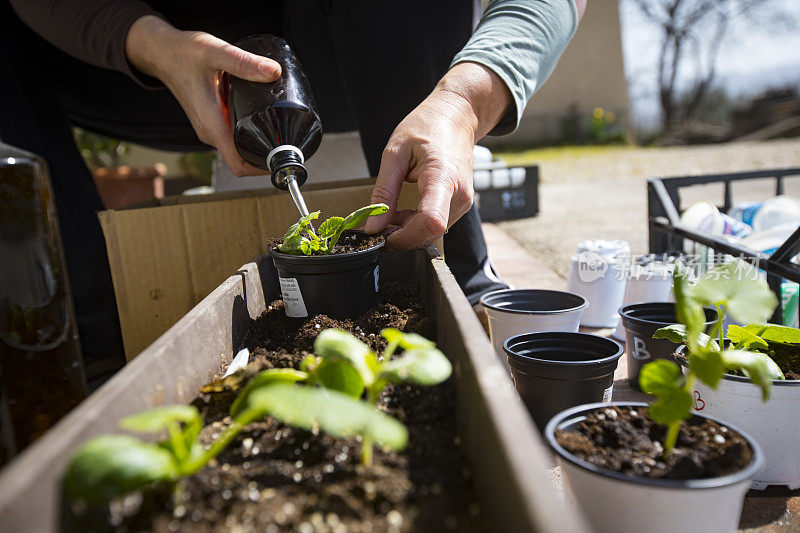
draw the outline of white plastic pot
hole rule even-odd
[[[761,490],[770,485],[786,485],[790,489],[800,489],[800,396],[800,380],[774,381],[770,401],[763,402],[760,388],[743,377],[726,375],[715,390],[700,382],[695,387],[695,412],[722,419],[735,425],[750,435],[760,444],[765,456],[765,467],[755,476],[752,488]]]
[[[577,332],[581,321],[581,315],[589,303],[579,295],[563,291],[528,289],[504,289],[484,294],[480,300],[487,313],[491,340],[496,353],[510,373],[510,369],[503,347],[504,340],[519,334],[541,332]]]
[[[763,453],[754,440],[745,433],[726,423],[722,424],[745,437],[753,451],[753,461],[741,471],[723,477],[692,480],[655,479],[628,476],[618,472],[598,467],[571,454],[555,441],[554,430],[574,428],[585,418],[586,413],[599,408],[606,408],[610,405],[599,403],[579,406],[563,411],[550,421],[545,430],[545,437],[557,454],[563,477],[573,493],[576,503],[582,508],[595,531],[601,533],[671,533],[678,532],[729,533],[737,530],[744,497],[751,484],[751,480],[764,463]],[[634,406],[646,408],[647,404],[636,402],[612,402],[617,406]]]
[[[577,253],[572,257],[567,278],[567,290],[585,297],[589,304],[581,319],[581,325],[592,327],[616,327],[619,320],[618,309],[622,304],[630,262],[630,245],[625,241],[588,240],[578,244]]]
[[[674,302],[672,291],[672,272],[675,265],[664,263],[652,263],[645,265],[634,265],[631,269],[631,274],[627,281],[622,306],[638,303],[661,302]],[[620,320],[613,335],[617,340],[625,340],[625,328]]]

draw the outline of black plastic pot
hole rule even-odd
[[[503,344],[517,389],[538,427],[542,430],[553,415],[566,409],[580,404],[611,400],[614,373],[624,348],[616,341],[590,334],[567,332],[541,332],[517,335],[509,338]]]
[[[643,365],[655,359],[663,359],[674,361],[674,353],[677,348],[676,344],[666,339],[652,339],[654,332],[661,328],[678,322],[675,312],[675,304],[670,302],[650,302],[633,304],[621,307],[619,311],[622,323],[625,329],[627,365],[630,384],[635,390],[639,390],[639,373]],[[717,311],[710,308],[704,308],[706,319],[706,328],[717,319]]]
[[[298,256],[281,253],[271,247],[269,251],[278,273],[286,315],[295,318],[324,314],[335,319],[355,318],[378,304],[379,276],[378,260],[385,242],[381,243],[371,248],[355,252],[323,256]]]

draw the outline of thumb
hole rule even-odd
[[[399,195],[409,167],[409,159],[402,149],[391,148],[387,147],[383,152],[378,176],[372,192],[371,203],[383,203],[389,206],[388,211],[381,215],[368,218],[364,229],[366,233],[378,233],[388,225],[396,211]]]
[[[220,40],[212,49],[213,51],[210,55],[209,65],[213,68],[224,71],[235,76],[249,81],[267,83],[275,81],[281,75],[281,67],[279,63],[266,57],[251,53]]]

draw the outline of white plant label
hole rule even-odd
[[[296,278],[284,278],[279,278],[282,296],[284,303],[287,317],[298,318],[308,317],[308,313]]]
[[[634,336],[633,357],[638,360],[646,360],[650,358],[651,354],[646,350],[646,346],[645,342],[641,339]]]
[[[375,293],[379,292],[379,266],[376,266],[374,270],[374,281]]]
[[[612,400],[613,388],[613,383],[611,386],[603,391],[603,395],[602,400],[603,403],[607,403],[611,401]]]

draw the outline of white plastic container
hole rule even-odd
[[[626,284],[622,307],[635,303],[662,302],[671,302],[675,300],[672,291],[674,264],[659,262],[642,265],[633,265]],[[613,335],[616,339],[625,341],[625,329],[620,321]]]
[[[752,488],[761,490],[770,485],[785,485],[792,489],[800,489],[800,380],[774,381],[770,400],[766,403],[762,401],[761,390],[746,378],[726,375],[715,390],[700,382],[695,387],[695,412],[724,420],[736,426],[750,435],[758,442],[763,450],[766,462],[765,467],[755,476]]]
[[[513,336],[525,333],[556,331],[565,332],[578,332],[581,316],[588,304],[585,298],[576,294],[561,291],[530,289],[504,289],[484,294],[480,300],[487,313],[491,340],[496,353],[510,373],[510,368],[503,347],[505,340]]]
[[[581,319],[581,325],[592,327],[616,327],[619,321],[618,309],[623,303],[626,281],[630,267],[630,245],[625,241],[590,240],[579,243],[577,253],[572,257],[567,280],[567,289],[586,298],[589,304]]]
[[[563,477],[595,531],[601,533],[667,533],[682,532],[729,533],[737,530],[744,498],[753,477],[764,463],[763,453],[756,442],[744,432],[726,423],[715,420],[742,435],[748,442],[753,451],[753,459],[745,469],[724,477],[693,480],[672,480],[635,477],[595,466],[569,453],[556,442],[554,435],[555,429],[572,427],[585,418],[584,413],[610,405],[599,403],[580,406],[562,412],[550,421],[545,430],[545,438],[557,454]],[[639,406],[645,409],[647,404],[635,402],[612,402],[618,406]]]

